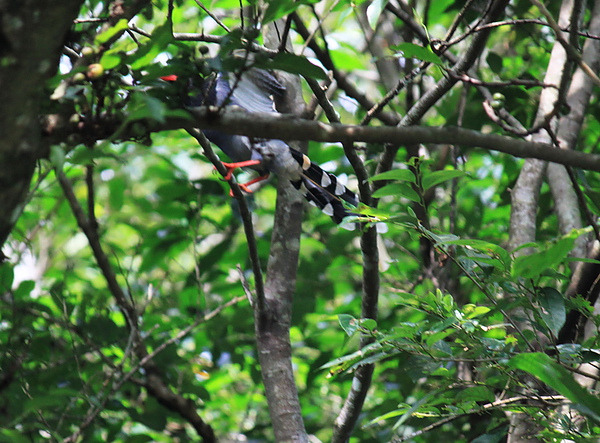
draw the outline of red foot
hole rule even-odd
[[[222,163],[227,170],[226,176],[222,177],[226,180],[230,180],[232,175],[233,171],[238,168],[251,166],[260,164],[261,162],[258,160],[249,160],[245,161],[232,163],[226,163],[224,162]]]
[[[269,175],[268,174],[266,175],[257,177],[253,179],[246,183],[238,184],[241,190],[249,194],[253,193],[253,191],[248,187],[251,185],[267,179]],[[234,191],[230,190],[230,196],[233,197],[233,192]]]

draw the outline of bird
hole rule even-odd
[[[357,216],[346,205],[356,208],[359,203],[358,196],[339,181],[338,177],[324,170],[304,154],[278,139],[252,138],[246,136],[230,134],[208,128],[202,131],[209,140],[218,147],[231,159],[231,163],[223,163],[227,170],[226,180],[230,179],[233,171],[241,166],[257,170],[260,176],[239,186],[246,192],[252,192],[248,186],[267,178],[270,173],[287,180],[301,193],[307,201],[332,218],[335,223],[340,224],[347,216]],[[277,112],[276,103],[285,93],[286,89],[272,72],[257,68],[250,68],[240,73],[216,72],[204,77],[199,74],[192,78],[188,78],[185,86],[187,90],[182,104],[188,108],[207,106],[225,107],[235,106],[249,112]],[[176,75],[168,75],[160,78],[168,82],[178,82],[182,80]],[[343,223],[350,229],[352,224]]]

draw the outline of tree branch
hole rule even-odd
[[[582,226],[580,206],[586,216],[585,222],[591,224],[596,231],[598,229],[586,206],[587,204],[577,183],[573,181],[574,173],[559,165],[550,164],[547,171],[548,182],[554,197],[556,207],[555,212],[558,218],[560,230],[563,234]],[[573,74],[569,88],[566,95],[566,102],[569,113],[560,116],[557,133],[557,138],[562,148],[571,150],[575,149],[592,94],[593,83],[581,68],[577,68]],[[583,47],[581,59],[597,72],[600,68],[600,42],[596,40],[587,40]],[[596,1],[593,8],[589,25],[589,31],[596,34],[600,32],[600,1]],[[572,257],[586,257],[588,236],[581,236],[576,241],[575,247],[571,254]],[[578,262],[575,266],[583,266],[583,262]],[[596,237],[600,239],[598,233],[596,232]]]
[[[408,111],[399,124],[401,126],[408,126],[415,125],[432,106],[449,90],[455,85],[458,80],[455,75],[448,75],[440,80],[435,87],[426,92]],[[476,34],[464,54],[457,62],[450,72],[456,74],[468,71],[476,61],[485,47],[490,31],[488,30]],[[508,0],[495,0],[490,2],[490,7],[487,15],[482,22],[483,24],[492,22],[502,15],[509,2]],[[398,150],[397,144],[390,144],[385,151],[378,166],[377,172],[382,172],[390,169]]]
[[[544,5],[538,0],[531,0],[532,3],[537,6],[540,11],[545,17],[549,25],[555,33],[557,41],[563,47],[569,58],[575,61],[578,65],[580,69],[588,75],[592,82],[596,84],[596,86],[600,86],[600,79],[594,71],[583,59],[581,55],[574,46],[571,45],[563,36],[563,32],[558,24]]]
[[[202,128],[217,129],[224,132],[256,137],[290,140],[311,140],[323,142],[354,142],[358,141],[380,144],[391,143],[404,145],[420,143],[443,144],[454,144],[466,147],[476,147],[505,153],[522,158],[536,158],[587,170],[600,171],[600,156],[576,151],[568,151],[554,147],[552,144],[527,141],[500,135],[483,133],[467,129],[452,127],[433,128],[416,126],[408,127],[368,127],[353,125],[331,124],[305,120],[288,115],[265,113],[249,113],[233,110],[226,110],[217,116],[212,112],[203,108],[197,108],[191,111],[195,118],[193,125]]]
[[[117,305],[123,314],[133,339],[133,346],[135,354],[139,360],[147,362],[143,365],[146,375],[146,381],[145,386],[149,394],[156,398],[158,402],[167,408],[179,414],[193,426],[206,443],[215,442],[216,438],[212,429],[196,412],[196,404],[175,393],[169,388],[163,379],[158,367],[152,361],[147,358],[148,354],[138,327],[138,315],[134,306],[129,301],[118,281],[107,255],[104,251],[97,231],[92,227],[76,197],[70,182],[63,171],[56,170],[57,177],[73,213],[78,225],[86,237],[94,256],[107,284],[109,291],[115,299]]]
[[[513,250],[523,244],[535,241],[536,237],[536,221],[539,193],[547,163],[529,159],[525,163],[511,195],[511,210],[509,232],[509,250]],[[534,134],[532,138],[537,141],[550,142],[553,138],[558,121],[555,115],[566,90],[572,65],[567,54],[567,47],[555,41],[550,57],[544,78],[544,84],[553,84],[557,88],[546,88],[542,91],[539,102],[534,125],[544,124],[545,130]],[[511,414],[509,418],[510,422],[509,441],[514,443],[542,441],[538,437],[531,438],[531,434],[536,434],[541,429],[539,424],[532,424],[530,419],[520,414]],[[561,24],[570,25],[575,31],[578,27],[579,9],[576,1],[563,1],[560,10],[560,18]],[[522,318],[523,307],[515,308],[511,313],[513,317]],[[518,329],[525,330],[529,325],[527,321],[521,320],[517,324]],[[523,255],[529,252],[528,248],[517,250],[516,255]],[[540,338],[542,348],[547,342],[546,338]],[[556,40],[564,40],[560,30]],[[532,3],[540,5],[536,0],[532,0]]]
[[[251,213],[248,207],[247,202],[241,190],[232,178],[229,182],[232,192],[238,203],[247,242],[248,250],[253,272],[255,279],[255,291],[254,300],[257,304],[257,309],[263,310],[265,301],[263,277],[254,230]],[[196,139],[202,148],[204,153],[222,176],[225,176],[227,172],[221,161],[212,149],[210,143],[203,133],[197,129],[189,129],[188,133]]]
[[[380,281],[379,270],[379,254],[376,227],[371,227],[363,231],[361,238],[361,249],[363,260],[363,287],[361,317],[366,318],[377,319],[377,311]],[[353,377],[351,389],[341,410],[334,423],[334,430],[331,442],[344,442],[348,440],[361,412],[371,382],[374,364],[359,367]],[[377,205],[372,198],[372,191],[367,171],[362,160],[358,155],[351,142],[344,142],[344,151],[351,164],[358,179],[361,202],[371,206]],[[339,118],[324,92],[314,80],[308,82],[330,122],[339,123]],[[373,341],[371,337],[363,336],[361,340],[361,348]]]
[[[305,120],[288,114],[260,113],[249,113],[233,109],[223,109],[217,115],[214,109],[196,108],[192,110],[193,120],[178,118],[167,119],[166,123],[146,122],[149,131],[155,132],[185,128],[205,128],[216,129],[223,132],[254,137],[303,141],[310,140],[324,142],[362,142],[380,144],[392,143],[399,145],[406,145],[422,143],[447,145],[452,144],[468,148],[479,148],[506,153],[520,158],[534,158],[586,170],[600,172],[600,155],[560,149],[551,144],[523,140],[503,135],[487,134],[472,130],[454,127],[426,127],[422,126],[400,127],[369,127],[353,125],[334,124]],[[94,123],[93,127],[75,127],[58,123],[54,122],[47,127],[47,143],[58,142],[69,134],[105,139],[115,132],[122,122],[115,120],[106,120]],[[126,129],[121,134],[121,140],[134,138]],[[49,156],[46,151],[41,157]]]

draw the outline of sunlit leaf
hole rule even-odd
[[[415,184],[415,178],[414,174],[411,170],[407,169],[392,169],[394,170],[387,171],[373,176],[369,178],[370,181],[383,180],[408,181]]]
[[[352,336],[358,329],[359,324],[358,320],[350,315],[346,314],[340,314],[338,317],[340,325],[349,336]]]
[[[373,197],[379,198],[387,196],[394,196],[406,198],[414,202],[420,203],[421,199],[418,193],[409,185],[402,183],[393,183],[384,186],[373,193]]]
[[[575,239],[573,236],[567,236],[560,239],[545,249],[528,255],[522,255],[515,258],[513,265],[513,275],[528,278],[534,278],[540,276],[542,272],[548,269],[552,269],[564,260],[572,249]]]
[[[391,47],[392,50],[402,53],[403,57],[408,58],[415,58],[424,61],[433,63],[438,65],[442,65],[443,63],[439,56],[430,49],[412,43],[406,42]]]
[[[369,24],[372,29],[376,29],[377,23],[381,14],[384,10],[389,0],[375,0],[368,5],[366,13],[367,19]]]
[[[458,170],[441,170],[439,171],[435,171],[424,175],[422,182],[423,189],[427,190],[443,182],[464,176],[466,174],[462,171]]]
[[[122,61],[123,57],[121,51],[115,50],[110,50],[103,53],[100,59],[100,64],[106,69],[112,69],[120,65]]]
[[[95,38],[95,42],[98,44],[102,44],[106,42],[112,38],[116,35],[122,32],[128,28],[128,19],[119,19],[114,25],[108,28],[103,32],[99,34]]]
[[[566,320],[566,312],[564,299],[561,293],[555,289],[550,287],[545,287],[540,289],[538,297],[541,309],[540,315],[548,327],[556,337]]]

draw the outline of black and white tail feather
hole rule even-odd
[[[336,176],[324,170],[310,160],[307,156],[292,148],[290,148],[293,158],[300,164],[303,171],[301,180],[296,181],[292,181],[292,185],[301,192],[309,203],[315,206],[327,215],[331,216],[335,223],[340,224],[345,217],[353,215],[346,207],[343,202],[345,202],[354,207],[358,207],[358,199],[356,194],[345,187]]]
[[[344,202],[353,207],[358,207],[358,199],[356,194],[345,187],[336,176],[324,170],[314,163],[305,155],[289,146],[281,140],[264,140],[253,145],[253,159],[260,159],[268,171],[275,173],[281,178],[288,179],[294,187],[302,193],[307,201],[317,207],[327,215],[331,216],[335,223],[340,224],[345,217],[355,215],[345,206]]]

